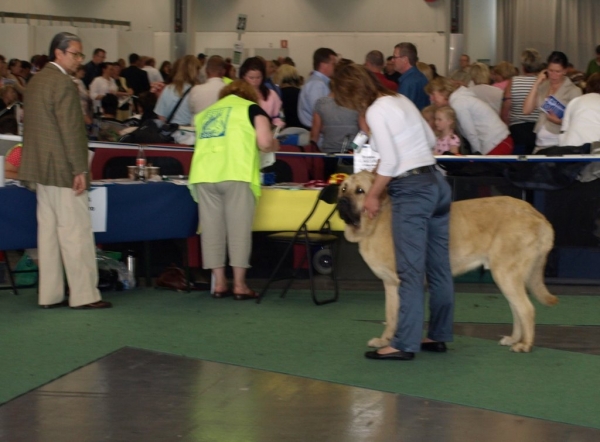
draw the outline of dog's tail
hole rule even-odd
[[[530,292],[543,304],[549,306],[555,305],[559,302],[558,298],[550,293],[544,283],[544,272],[548,254],[553,247],[554,237],[554,232],[552,227],[546,219],[540,226],[538,237],[538,246],[539,253],[532,265],[529,276],[527,280],[527,286]]]

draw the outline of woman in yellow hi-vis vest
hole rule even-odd
[[[195,117],[196,141],[189,177],[190,188],[199,205],[203,267],[212,271],[214,284],[212,296],[219,298],[233,294],[236,300],[254,299],[259,295],[246,285],[246,273],[250,261],[253,217],[256,203],[260,195],[260,180],[259,176],[260,158],[259,152],[273,152],[279,150],[279,142],[272,136],[270,118],[257,104],[258,98],[254,88],[242,80],[237,80],[223,88],[220,94],[220,100],[200,113]],[[234,274],[233,291],[229,290],[225,273],[227,254]]]

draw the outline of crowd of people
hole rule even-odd
[[[550,146],[600,141],[600,45],[584,80],[571,81],[569,61],[564,53],[555,51],[544,61],[535,49],[523,50],[520,69],[505,61],[491,67],[481,63],[471,63],[467,55],[461,56],[459,69],[446,78],[437,74],[435,66],[420,62],[416,46],[409,42],[398,43],[387,60],[379,50],[369,51],[361,64],[342,58],[331,48],[318,48],[313,55],[313,69],[305,82],[290,58],[274,60],[252,57],[244,60],[237,73],[230,60],[220,56],[186,55],[172,64],[164,61],[158,70],[154,58],[130,54],[128,68],[122,60],[109,64],[104,49],[94,49],[91,61],[83,65],[82,41],[74,34],[60,33],[51,42],[49,58],[37,57],[28,67],[24,62],[0,60],[0,73],[3,83],[0,104],[5,109],[24,97],[25,120],[23,147],[10,153],[11,174],[37,190],[38,218],[46,220],[39,231],[40,281],[39,303],[45,307],[106,308],[112,305],[100,299],[86,192],[89,186],[86,122],[90,126],[98,109],[103,121],[117,126],[94,134],[111,139],[120,135],[118,125],[135,112],[141,122],[147,119],[196,127],[195,147],[189,175],[190,191],[199,204],[203,265],[214,275],[213,297],[232,297],[237,300],[257,299],[258,294],[246,284],[246,271],[250,263],[252,219],[261,190],[259,176],[260,152],[276,152],[280,147],[272,129],[292,126],[310,132],[311,146],[323,152],[341,152],[360,130],[369,135],[371,147],[381,156],[373,185],[365,196],[364,211],[370,218],[378,215],[384,191],[388,193],[392,204],[392,225],[401,303],[396,334],[389,346],[365,354],[370,359],[412,360],[418,351],[444,352],[452,336],[453,289],[448,255],[450,188],[435,165],[435,155],[469,153],[508,155],[519,149],[526,154]],[[428,279],[431,294],[429,332],[423,340],[424,277]],[[63,270],[75,295],[64,300]],[[233,269],[233,288],[228,287],[225,269],[228,263]],[[336,171],[333,162],[327,172]]]

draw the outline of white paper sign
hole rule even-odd
[[[107,206],[107,191],[106,187],[93,187],[88,191],[89,205],[89,209],[91,217],[93,232],[106,232]]]
[[[380,156],[377,152],[373,151],[371,147],[366,143],[359,151],[355,151],[353,157],[354,169],[354,173],[357,173],[361,171],[366,170],[372,172],[375,168],[380,157]]]

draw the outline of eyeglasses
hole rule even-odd
[[[405,56],[399,55],[401,56],[396,56],[394,55],[390,58],[395,59],[396,59],[404,57]]]
[[[84,60],[86,55],[80,52],[65,51],[68,53],[72,54],[75,58],[80,58],[78,59]]]

